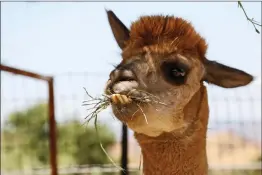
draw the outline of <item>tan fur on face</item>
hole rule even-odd
[[[170,132],[174,130],[175,129],[181,129],[187,126],[186,125],[186,124],[181,116],[182,113],[173,113],[173,115],[170,115],[170,113],[166,113],[162,110],[161,109],[157,109],[153,106],[150,106],[145,109],[146,110],[138,111],[134,116],[133,115],[131,120],[127,122],[128,127],[134,131],[138,133],[142,133],[149,136],[154,137],[158,136],[164,132]]]
[[[184,60],[192,63],[192,68],[184,85],[178,86],[171,85],[164,81],[163,78],[158,78],[157,84],[163,88],[160,93],[154,95],[160,98],[162,102],[170,105],[166,106],[147,105],[141,106],[141,111],[140,109],[133,114],[132,119],[125,121],[128,126],[134,131],[138,133],[142,133],[154,137],[158,136],[164,132],[170,132],[178,129],[182,129],[187,126],[189,121],[184,120],[183,110],[185,106],[191,99],[194,94],[199,90],[200,86],[200,80],[203,75],[203,70],[202,65],[200,61],[188,58],[184,56],[180,55]],[[154,76],[160,76],[158,73]]]

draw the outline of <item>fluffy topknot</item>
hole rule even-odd
[[[207,49],[207,45],[204,39],[196,32],[194,28],[190,23],[186,21],[181,18],[170,16],[143,16],[138,20],[132,23],[130,30],[130,37],[126,44],[126,49],[123,50],[127,52],[136,49],[142,48],[147,45],[152,50],[156,52],[161,53],[179,51],[188,52],[186,51],[192,52],[198,54],[202,58],[204,57]]]

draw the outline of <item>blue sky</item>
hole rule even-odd
[[[84,97],[82,86],[87,86],[90,91],[95,94],[101,94],[108,74],[113,68],[112,64],[116,64],[121,60],[120,51],[114,39],[106,17],[105,8],[113,10],[120,19],[128,26],[141,15],[162,14],[179,16],[191,21],[197,30],[207,41],[209,45],[207,56],[208,58],[246,71],[256,76],[261,76],[261,35],[256,33],[251,23],[247,21],[241,9],[237,7],[237,2],[73,2],[43,2],[39,3],[29,2],[2,2],[1,19],[1,63],[36,72],[49,75],[56,75],[56,95],[57,117],[60,121],[75,111],[75,115],[81,114],[79,118],[83,117],[85,111],[79,106]],[[28,79],[16,78],[6,73],[2,74],[1,105],[1,120],[11,111],[20,108],[24,105],[31,104],[30,100],[26,100],[27,97],[38,98],[46,98],[47,89],[44,83]],[[245,96],[258,99],[252,107],[241,108],[248,113],[251,108],[254,112],[257,119],[261,117],[260,109],[261,103],[261,83],[259,82],[246,88],[235,90],[227,90],[215,88],[213,93],[220,97],[226,94],[234,96],[239,93]],[[261,22],[261,2],[245,2],[243,4],[249,16]],[[88,77],[80,76],[70,80],[61,75],[67,72],[93,72]],[[227,114],[223,101],[215,108]],[[16,98],[25,100],[22,102],[14,102]],[[239,108],[234,107],[233,111],[239,112]],[[233,112],[232,116],[238,118],[237,113]],[[63,95],[70,99],[61,100]]]
[[[103,72],[107,73],[111,68],[110,63],[117,63],[120,59],[119,55],[120,51],[113,38],[107,20],[105,12],[105,8],[112,9],[127,26],[141,15],[160,14],[170,14],[182,17],[192,22],[196,28],[207,40],[209,47],[207,56],[212,59],[243,69],[253,74],[260,75],[261,68],[261,64],[257,64],[261,61],[261,36],[254,32],[253,26],[245,18],[241,9],[237,7],[237,2],[204,2],[200,3],[184,2],[170,2],[166,3],[148,2],[117,2],[113,3],[107,2],[101,3],[95,2],[62,3],[54,2],[50,3],[46,2],[38,3],[7,2],[2,4],[1,20],[2,26],[1,30],[2,34],[2,46],[1,61],[7,64],[30,70],[47,74],[57,74],[70,71],[75,72],[89,71],[90,72]],[[250,17],[254,17],[257,21],[261,21],[261,7],[259,2],[255,3],[243,3]]]

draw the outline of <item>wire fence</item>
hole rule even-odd
[[[261,174],[261,84],[254,83],[246,87],[228,90],[211,86],[208,86],[210,113],[209,125],[207,142],[208,158],[210,166],[210,174],[220,174],[230,175],[235,174],[239,175],[244,174],[257,175]],[[47,137],[49,133],[49,128],[47,124],[47,110],[46,105],[48,101],[48,93],[47,86],[42,82],[19,76],[15,76],[5,72],[1,72],[1,168],[1,174],[8,175],[17,175],[50,174],[49,157],[49,143]],[[108,78],[107,74],[91,73],[69,73],[54,76],[55,94],[55,113],[57,125],[57,162],[59,174],[68,174],[72,175],[83,174],[101,174],[110,175],[119,174],[120,170],[116,167],[112,165],[100,147],[97,135],[91,122],[89,126],[83,125],[86,122],[85,117],[88,113],[86,107],[82,106],[82,101],[87,99],[83,86],[94,96],[100,96],[103,92],[104,86]],[[99,114],[99,138],[110,157],[114,160],[116,164],[120,165],[121,149],[121,132],[122,124],[114,118],[110,108]],[[129,130],[128,155],[130,175],[140,174],[139,165],[141,151],[134,138],[132,131]]]

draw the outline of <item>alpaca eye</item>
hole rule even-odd
[[[172,84],[179,85],[184,84],[184,82],[185,82],[188,69],[189,68],[185,65],[178,62],[165,62],[161,65],[161,69],[164,76],[165,80]]]
[[[171,70],[171,74],[175,77],[184,77],[186,73],[185,72],[182,68],[175,68]]]

